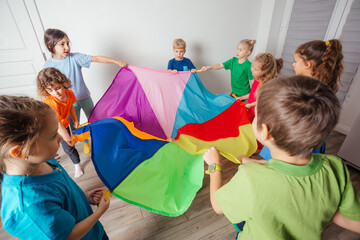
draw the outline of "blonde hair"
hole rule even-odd
[[[245,39],[241,40],[238,44],[238,45],[241,44],[245,44],[247,46],[247,50],[250,51],[250,55],[252,53],[254,46],[254,45],[256,42],[256,40]]]
[[[279,58],[280,59],[275,59],[275,57],[270,53],[262,53],[257,55],[253,61],[253,64],[255,61],[260,63],[261,64],[259,80],[260,81],[260,85],[262,85],[269,80],[276,77],[276,76],[280,71],[283,66],[283,59]]]
[[[177,40],[176,38],[173,42],[173,49],[178,49],[178,48],[182,49],[186,49],[186,43],[183,39],[179,38]]]
[[[9,157],[8,152],[11,147],[15,145],[21,145],[21,156],[28,156],[31,148],[36,142],[36,140],[46,124],[46,117],[52,109],[46,104],[28,97],[23,97],[2,95],[0,98],[0,159],[2,160]]]
[[[39,96],[43,97],[44,98],[48,96],[50,94],[46,91],[46,87],[53,86],[53,84],[58,83],[63,85],[65,89],[69,89],[71,86],[71,81],[63,74],[57,69],[55,68],[47,68],[42,70],[38,73],[37,80],[37,88]]]

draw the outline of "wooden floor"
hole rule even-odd
[[[109,209],[100,219],[111,240],[164,239],[176,240],[177,239],[187,240],[204,239],[214,239],[231,240],[235,239],[236,230],[231,223],[222,215],[217,215],[212,209],[209,198],[209,177],[205,176],[204,181],[204,185],[197,195],[191,206],[186,213],[178,217],[167,217],[153,213],[136,206],[127,203],[113,196],[111,198],[111,204]],[[105,187],[97,176],[90,158],[90,154],[81,153],[82,164],[85,168],[85,174],[80,178],[75,180],[84,191],[90,190],[96,187]],[[360,235],[343,229],[331,223],[324,232],[322,239],[337,240],[360,240]],[[332,154],[336,154],[345,138],[341,133],[333,132],[327,142],[327,151]],[[72,177],[74,173],[73,165],[68,157],[60,149],[59,152],[61,156],[60,162]],[[233,176],[237,169],[237,165],[227,161],[224,167],[224,176],[226,182]],[[353,183],[360,193],[360,171],[353,168],[349,167],[350,175]],[[0,232],[0,240],[10,239],[14,239],[6,233],[1,225]],[[82,144],[77,144],[78,152],[82,152]]]

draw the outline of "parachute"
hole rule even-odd
[[[210,92],[204,87],[196,73],[182,72],[175,74],[165,71],[131,66],[119,70],[111,85],[96,105],[89,119],[90,124],[76,130],[73,134],[79,142],[91,136],[92,161],[100,178],[113,194],[123,200],[151,211],[168,216],[178,216],[184,213],[191,204],[202,184],[204,175],[204,166],[202,155],[210,146],[215,146],[223,156],[236,163],[240,163],[237,157],[241,155],[252,155],[256,150],[257,146],[255,138],[247,112],[245,104],[225,94],[216,95]]]

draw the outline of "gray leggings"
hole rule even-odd
[[[74,164],[76,164],[80,163],[80,159],[79,154],[76,148],[72,146],[69,146],[63,139],[61,142],[62,147],[64,151],[70,158]],[[70,131],[68,126],[66,129],[70,136]]]

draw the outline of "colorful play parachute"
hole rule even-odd
[[[96,171],[104,183],[114,195],[128,202],[167,216],[178,216],[187,210],[202,184],[204,169],[202,154],[212,146],[216,146],[222,155],[234,162],[239,163],[238,155],[250,155],[255,152],[257,145],[245,107],[243,103],[225,94],[214,95],[204,87],[196,73],[182,72],[175,74],[165,71],[133,67],[123,68],[119,71],[108,90],[96,105],[89,119],[90,124],[79,129],[74,132],[75,137],[80,141],[91,136],[92,158]],[[165,141],[171,137],[173,142]]]

